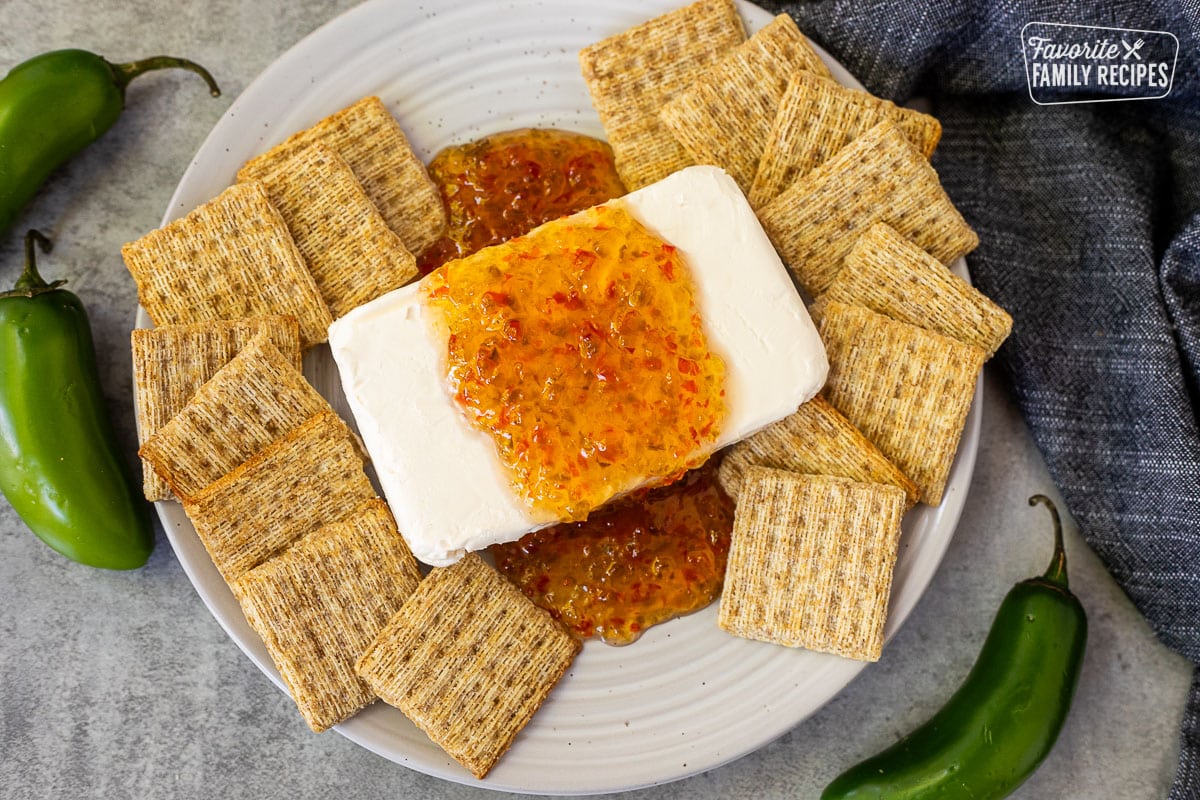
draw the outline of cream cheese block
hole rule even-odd
[[[468,552],[514,539],[554,521],[540,517],[516,495],[489,435],[470,426],[446,388],[441,354],[416,283],[382,296],[346,314],[329,327],[329,342],[346,396],[399,529],[418,559],[433,566],[449,565]],[[690,268],[709,347],[725,361],[726,414],[714,450],[735,442],[792,413],[823,386],[828,369],[824,348],[788,273],[735,182],[719,168],[698,166],[683,170],[617,200],[652,233],[677,248]]]

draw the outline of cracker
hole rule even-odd
[[[335,150],[318,141],[294,150],[276,161],[273,169],[264,171],[261,179],[271,202],[279,211],[334,318],[338,318],[354,308],[415,279],[418,274],[416,259],[375,208],[348,164]]]
[[[884,454],[820,394],[798,407],[797,411],[734,445],[725,453],[717,474],[724,490],[734,499],[738,499],[747,470],[754,466],[762,466],[809,474],[842,477],[856,481],[897,486],[905,492],[907,508],[919,500],[918,488]]]
[[[830,79],[813,74],[798,72],[792,76],[766,139],[749,194],[751,205],[757,209],[777,196],[794,181],[837,153],[859,135],[885,120],[892,121],[926,159],[931,156],[941,136],[941,125],[934,117],[841,85]]]
[[[861,236],[847,256],[843,268],[821,297],[825,301],[836,301],[864,306],[891,318],[929,329],[949,337],[982,348],[989,359],[1011,332],[1012,317],[987,297],[886,224],[878,223]]]
[[[859,306],[827,302],[818,326],[831,365],[824,396],[919,487],[922,501],[931,505],[939,504],[986,354],[982,349],[903,322],[895,321]]]
[[[744,192],[748,192],[778,109],[792,74],[800,69],[829,77],[829,71],[790,16],[781,13],[774,20],[702,73],[694,83],[671,99],[661,110],[660,118],[695,163],[720,166],[733,177]]]
[[[761,467],[750,467],[742,491],[744,500],[738,504],[718,620],[719,627],[738,636],[829,653],[864,661],[877,661],[881,653],[905,496],[899,488],[832,477],[804,475]]]
[[[332,317],[279,212],[270,204],[265,188],[258,182],[236,184],[181,218],[122,247],[123,258],[138,287],[139,301],[156,326],[242,318],[267,314],[291,315],[297,319],[303,348],[325,341]]]
[[[844,258],[863,231],[876,222],[885,222],[945,264],[974,249],[979,240],[948,198],[931,166],[892,123],[883,121],[854,140],[833,157],[800,178],[758,212],[761,223],[803,288],[813,295],[823,292],[841,267]]]
[[[336,414],[323,411],[278,440],[183,504],[185,511],[222,576],[230,582],[287,548],[292,542],[330,522],[342,519],[364,502],[375,497],[352,432]]]
[[[318,413],[331,410],[328,404],[295,367],[295,360],[284,356],[271,342],[266,334],[260,333],[198,389],[183,408],[146,440],[138,452],[170,487],[175,496],[186,502],[268,445]]]
[[[301,539],[281,554],[241,575],[231,586],[249,622],[263,640],[283,680],[309,726],[318,733],[345,720],[374,700],[376,696],[354,670],[355,662],[422,579],[415,560],[400,535],[385,502],[375,498],[343,520],[326,525]]]
[[[333,148],[348,164],[385,221],[412,253],[418,254],[443,235],[447,223],[445,206],[438,190],[397,122],[378,97],[370,95],[321,120],[311,127],[296,133],[280,144],[247,162],[238,172],[238,181],[256,180],[273,171],[296,152],[316,141]]]
[[[701,0],[692,4],[660,16],[582,49],[580,53],[581,70],[613,151],[616,167],[627,189],[636,190],[694,163],[657,116],[662,105],[692,83],[705,68],[717,62],[721,56],[746,39],[740,17],[732,0]]]
[[[358,672],[384,701],[398,708],[450,755],[479,778],[483,778],[529,720],[570,665],[580,643],[475,554],[469,554],[452,566],[433,569],[358,662]]]
[[[140,446],[181,410],[199,388],[207,381],[259,332],[265,332],[271,342],[299,371],[302,367],[297,323],[293,317],[266,316],[233,321],[221,321],[133,330],[131,334],[135,412]],[[143,458],[143,491],[148,501],[167,500],[171,494],[169,486]]]

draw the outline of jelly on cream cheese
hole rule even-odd
[[[399,528],[417,558],[433,566],[451,564],[466,552],[515,539],[534,529],[559,520],[542,518],[519,499],[498,457],[491,436],[471,426],[446,389],[441,354],[417,283],[398,289],[348,313],[329,327],[329,342],[349,404]],[[689,267],[708,343],[725,363],[725,416],[713,450],[730,444],[791,413],[823,386],[828,367],[823,347],[792,281],[737,185],[716,167],[692,167],[610,203],[622,206],[653,234],[676,248]]]

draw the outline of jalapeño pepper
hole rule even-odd
[[[60,287],[64,281],[44,282],[36,270],[34,242],[49,250],[49,242],[40,233],[30,230],[25,239],[26,267],[12,291],[0,293],[0,489],[33,532],[52,548],[76,562],[111,569],[132,569],[144,565],[153,547],[153,534],[145,502],[136,488],[111,427],[101,390],[90,328],[84,307],[76,295]]]
[[[1087,634],[1086,613],[1069,589],[1060,518],[1051,500],[1038,494],[1028,502],[1046,504],[1052,515],[1055,534],[1055,552],[1046,574],[1018,583],[1003,600],[977,661],[960,688],[933,718],[889,749],[853,767],[834,780],[821,795],[822,800],[849,800],[853,798],[996,800],[1009,794],[1034,771],[1051,749],[1067,716],[1081,667]]]
[[[105,132],[115,123],[123,108],[125,88],[130,81],[148,71],[178,67],[198,73],[207,83],[213,96],[219,95],[219,90],[211,75],[201,66],[185,59],[159,56],[124,64],[112,64],[99,56],[83,50],[71,49],[45,53],[15,66],[0,82],[0,234],[6,231],[20,211],[54,169]]]

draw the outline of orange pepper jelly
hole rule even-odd
[[[432,313],[436,335],[445,343],[445,366],[450,393],[472,425],[490,434],[517,493],[534,513],[548,520],[579,521],[610,498],[653,481],[671,480],[708,458],[725,413],[723,360],[709,349],[696,303],[691,272],[675,248],[652,235],[619,204],[597,207],[545,224],[528,234],[444,265],[424,279],[421,296]]]
[[[554,129],[522,129],[499,133],[440,151],[429,164],[429,174],[438,186],[447,210],[448,228],[445,236],[422,253],[418,264],[423,275],[448,260],[468,255],[488,246],[528,232],[539,225],[626,194],[615,168],[610,147],[604,142],[582,134]]]
[[[734,504],[717,483],[715,465],[711,461],[670,486],[643,492],[592,513],[586,521],[556,525],[528,534],[517,542],[492,545],[490,550],[498,570],[522,589],[534,603],[546,609],[579,639],[598,637],[610,644],[623,645],[635,641],[649,627],[707,606],[721,591],[733,524]]]

